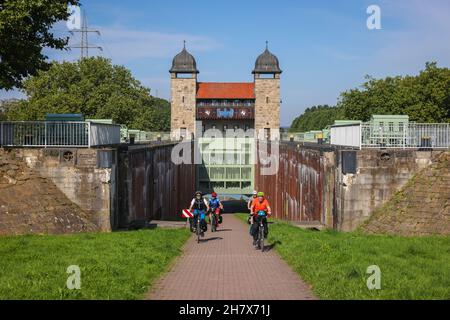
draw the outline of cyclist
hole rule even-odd
[[[252,196],[253,197],[249,199],[247,204],[248,210],[252,211],[251,210],[253,204],[253,202],[257,197],[257,193],[259,193],[255,190],[254,189]]]
[[[252,225],[253,221],[252,216],[252,209],[253,201],[256,200],[258,191],[254,190],[252,196],[248,201],[247,205],[248,209],[250,212],[248,219],[248,224]],[[250,227],[250,234],[252,234],[252,231]]]
[[[209,213],[210,211],[209,217],[211,220],[211,215],[215,213],[217,217],[216,222],[216,229],[220,223],[222,223],[221,209],[222,211],[223,209],[223,205],[218,197],[216,192],[212,192],[211,196],[213,197],[209,200],[209,209],[210,207]]]
[[[253,245],[257,245],[258,234],[259,230],[259,223],[261,218],[263,223],[265,232],[264,233],[264,238],[267,238],[268,232],[267,217],[271,217],[271,209],[268,201],[265,197],[264,192],[257,192],[257,198],[253,201],[252,205],[251,212],[253,219],[252,229],[253,241]],[[260,216],[259,214],[262,210],[265,214],[265,216]]]
[[[201,236],[204,236],[204,232],[208,231],[207,230],[207,227],[205,219],[205,213],[209,210],[209,206],[208,202],[203,196],[202,192],[200,191],[196,191],[195,196],[192,200],[190,206],[189,211],[193,212],[194,218],[190,220],[191,222],[191,230],[196,233],[197,219],[200,217]]]

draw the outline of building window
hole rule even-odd
[[[266,103],[269,103],[269,97],[266,97]]]
[[[389,132],[393,132],[394,130],[394,123],[393,122],[389,122]]]
[[[182,103],[186,102],[185,101],[185,97],[183,95],[182,97]]]

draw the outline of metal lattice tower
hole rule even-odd
[[[99,36],[101,36],[100,31],[98,30],[89,29],[88,27],[88,23],[86,14],[84,10],[83,9],[82,16],[82,26],[80,30],[73,30],[69,32],[73,35],[75,33],[80,33],[81,35],[81,43],[77,45],[70,46],[70,48],[74,48],[81,49],[81,53],[80,57],[81,59],[89,57],[89,49],[96,49],[102,51],[103,51],[103,48],[99,46],[93,45],[89,45],[89,33],[95,33]]]

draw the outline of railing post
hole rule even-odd
[[[88,128],[88,148],[92,147],[91,146],[91,122],[87,122]]]
[[[447,148],[449,148],[450,150],[450,124],[447,124],[447,139],[446,144],[447,142]]]
[[[45,121],[44,124],[44,146],[46,149],[47,145],[47,121]]]
[[[359,143],[359,147],[360,151],[362,149],[363,135],[363,125],[361,122],[359,125],[359,139],[360,137],[359,141],[360,139]]]

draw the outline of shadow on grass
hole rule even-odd
[[[271,245],[264,246],[264,250],[265,252],[270,251],[276,247],[277,245],[281,245],[282,243],[281,241],[277,240],[276,241],[270,244]]]

